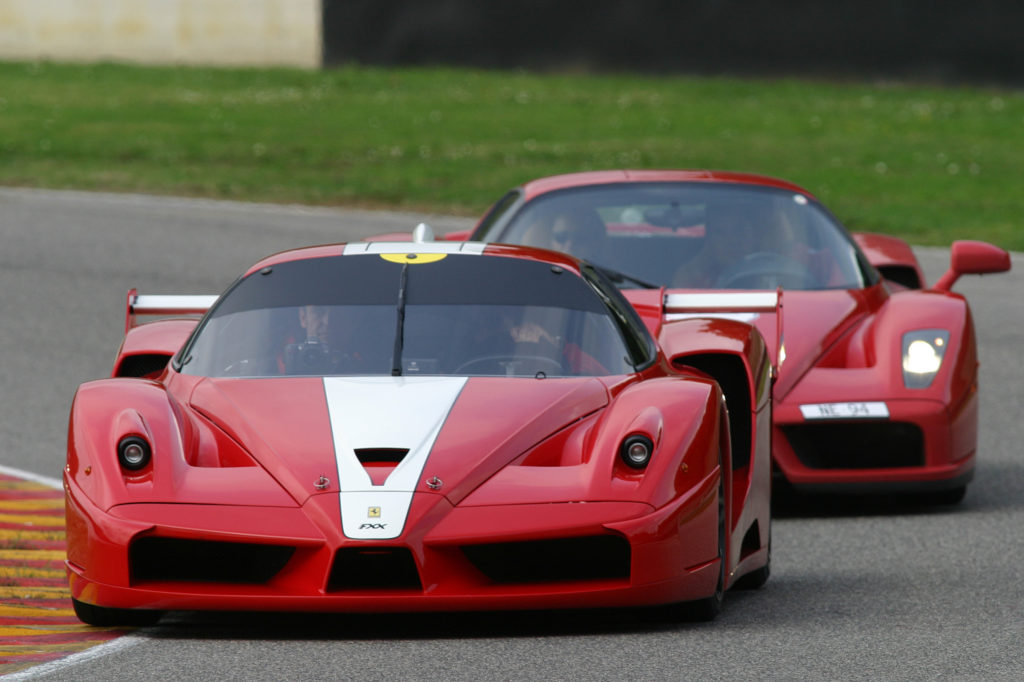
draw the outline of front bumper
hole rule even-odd
[[[719,567],[716,555],[717,513],[713,490],[696,490],[659,510],[637,502],[599,502],[454,508],[440,495],[417,494],[413,504],[424,506],[423,521],[392,542],[350,540],[341,535],[336,495],[315,495],[303,508],[154,504],[121,505],[103,512],[66,480],[69,578],[74,599],[102,607],[168,610],[272,610],[352,612],[387,611],[395,612],[603,607],[651,605],[705,598],[714,592]]]
[[[783,403],[776,406],[773,434],[773,460],[777,471],[796,489],[803,492],[869,494],[942,492],[964,486],[973,478],[977,437],[977,401],[973,396],[957,410],[950,410],[943,402],[932,400],[885,400],[889,418],[807,420],[796,403]]]

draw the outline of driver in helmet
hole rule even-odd
[[[729,266],[758,251],[759,236],[755,223],[746,207],[740,204],[708,205],[705,220],[705,237],[701,248],[693,257],[678,268],[673,277],[672,286],[679,288],[708,289],[716,287],[722,274]]]

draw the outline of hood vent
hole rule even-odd
[[[386,465],[397,465],[408,453],[409,449],[393,448],[362,448],[353,450],[363,466]]]
[[[394,448],[356,448],[354,453],[375,486],[383,485],[392,472],[408,453],[410,449]]]

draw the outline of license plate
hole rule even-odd
[[[799,405],[801,412],[805,420],[866,419],[882,419],[890,417],[886,402],[843,402],[841,403],[806,404]]]

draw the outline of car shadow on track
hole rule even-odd
[[[783,481],[773,481],[772,502],[772,514],[775,519],[798,518],[825,518],[834,517],[932,515],[1024,509],[1024,471],[1024,466],[993,463],[986,466],[968,487],[967,494],[960,503],[950,503],[935,495],[833,495],[798,493]]]
[[[878,495],[858,495],[840,496],[814,495],[789,491],[783,492],[774,490],[772,502],[772,514],[775,519],[800,518],[831,518],[877,516],[920,515],[946,514],[961,508],[961,505],[940,504],[924,499],[909,499]]]
[[[705,627],[711,624],[680,619],[670,608],[632,608],[543,611],[422,613],[358,613],[176,612],[165,615],[158,625],[145,629],[146,636],[155,639],[185,639],[314,640],[419,640],[578,636],[585,635],[647,634]]]

